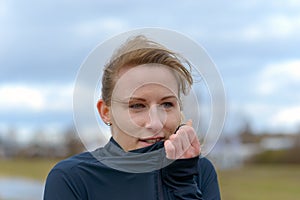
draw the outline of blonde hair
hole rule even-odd
[[[179,93],[181,92],[186,95],[189,91],[193,82],[193,80],[190,72],[191,68],[191,64],[184,58],[180,55],[149,39],[142,35],[140,35],[129,39],[118,49],[115,52],[109,61],[105,66],[103,75],[102,80],[102,98],[106,105],[110,105],[111,98],[114,87],[117,80],[120,69],[127,66],[133,67],[144,64],[161,64],[166,66],[174,70],[178,79],[179,89]],[[185,66],[189,67],[189,71]]]

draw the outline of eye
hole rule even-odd
[[[133,103],[135,104],[130,104],[129,107],[131,109],[136,109],[134,110],[142,109],[146,107],[144,104],[138,103]]]
[[[160,105],[165,109],[171,108],[175,106],[174,105],[172,102],[165,102]]]

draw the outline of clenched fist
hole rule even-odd
[[[193,127],[192,126],[192,122],[190,119],[186,124],[180,127],[176,132],[176,133],[171,135],[168,140],[166,140],[164,144],[167,159],[168,158],[173,160],[178,159],[186,159],[195,157],[200,155],[201,151],[200,143],[198,139],[195,131]]]

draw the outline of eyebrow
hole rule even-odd
[[[111,100],[113,101],[121,103],[125,103],[125,104],[129,102],[130,101],[141,101],[146,102],[147,100],[143,98],[139,97],[134,97],[134,96],[132,97],[127,97],[123,99],[115,99]],[[168,95],[170,96],[166,96],[161,99],[161,101],[168,99],[173,98],[177,100],[178,100],[178,97],[174,95]]]
[[[126,100],[130,100],[128,101],[132,100],[145,101],[148,101],[146,99],[139,97],[131,97],[129,98],[124,99]],[[166,96],[161,99],[161,100],[165,100],[171,98],[175,98],[177,101],[178,98],[174,95],[168,95],[170,96]]]
[[[176,98],[174,99],[178,100],[178,97],[174,95],[169,95],[171,96],[167,96],[161,99],[161,100],[165,100],[171,98]]]

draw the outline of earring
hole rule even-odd
[[[107,126],[111,126],[112,124],[109,122],[105,122],[105,123]]]

